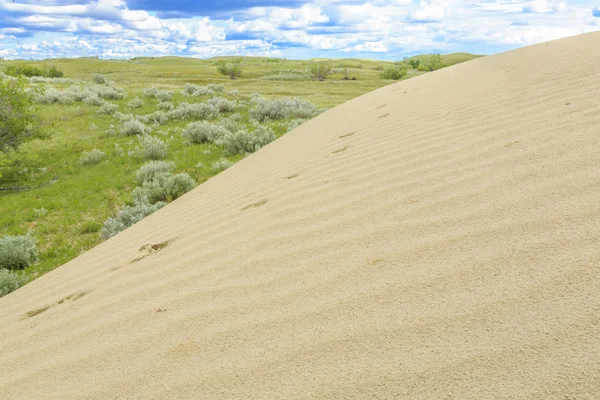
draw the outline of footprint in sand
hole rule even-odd
[[[348,149],[349,146],[345,146],[345,147],[339,149],[332,152],[332,154],[335,154],[343,152],[347,149]]]
[[[89,291],[82,291],[70,295],[60,300],[54,304],[36,309],[28,312],[22,318],[30,318],[38,315],[48,310],[52,307],[63,304],[66,302],[73,302],[81,298],[90,293]]]
[[[267,203],[268,201],[268,199],[263,199],[263,200],[253,203],[244,207],[241,211],[244,211],[248,209],[253,208],[259,207]]]
[[[340,135],[339,138],[346,138],[354,135],[357,132],[352,132],[342,135]]]
[[[380,109],[386,106],[386,104],[382,104],[384,105],[377,106],[376,109]]]
[[[292,175],[286,176],[285,179],[291,179],[295,178],[299,176],[299,174],[294,174]]]
[[[388,114],[390,113],[386,113],[381,115],[377,118],[384,118],[390,115]]]

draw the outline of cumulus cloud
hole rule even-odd
[[[142,55],[185,55],[199,57],[240,54],[287,56],[301,54],[305,56],[361,56],[398,59],[419,52],[477,50],[478,52],[495,51],[595,30],[599,25],[600,8],[573,1],[544,0],[245,0],[196,1],[120,0],[58,0],[43,2],[28,0],[0,0],[0,38],[3,57],[41,58],[95,55],[124,58]]]

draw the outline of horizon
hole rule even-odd
[[[205,59],[222,56],[250,56],[294,59],[327,58],[360,58],[376,60],[396,60],[419,54],[464,52],[481,55],[489,55],[529,45],[598,30],[600,23],[600,6],[591,0],[567,1],[545,0],[526,1],[510,0],[455,0],[451,1],[375,0],[229,0],[204,2],[195,5],[187,1],[164,2],[132,0],[49,0],[38,2],[31,0],[0,0],[0,56],[5,59],[38,60],[57,58],[97,57],[104,59],[127,59],[135,57],[156,57],[175,56]]]

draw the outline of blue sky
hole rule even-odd
[[[55,57],[99,56],[103,58],[128,58],[136,56],[158,56],[175,55],[205,58],[222,55],[248,55],[295,58],[328,57],[356,57],[395,60],[418,53],[464,51],[482,54],[488,54],[600,29],[600,1],[535,0],[531,1],[505,0],[427,0],[150,0],[0,0],[0,57],[8,58],[39,59]]]

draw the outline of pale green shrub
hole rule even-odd
[[[177,119],[181,120],[186,119],[200,119],[205,120],[214,118],[218,116],[219,112],[215,107],[209,104],[205,103],[196,103],[192,104],[188,103],[180,103],[177,108],[172,110],[167,113],[167,117],[170,119]]]
[[[138,137],[139,143],[139,150],[142,156],[147,159],[153,160],[157,160],[166,157],[168,152],[168,147],[166,143],[157,137],[155,137],[148,135],[142,135]]]
[[[273,131],[269,127],[260,126],[253,132],[248,132],[244,130],[241,130],[234,133],[229,133],[223,137],[222,143],[224,146],[226,155],[231,155],[248,153],[252,153],[260,149],[260,148],[273,141],[276,137]]]
[[[12,236],[8,235],[0,238],[0,269],[23,269],[31,265],[37,261],[38,257],[38,252],[35,238],[29,235],[21,236]]]
[[[229,132],[221,126],[204,121],[190,123],[182,132],[182,136],[187,139],[191,143],[214,143],[220,140],[220,139]]]
[[[105,84],[107,83],[105,78],[103,75],[95,74],[94,76],[93,74],[93,79],[96,84]]]
[[[134,119],[127,119],[123,121],[120,130],[121,134],[129,136],[136,135],[144,135],[149,132],[149,128],[145,126],[142,122]]]
[[[118,112],[119,108],[118,105],[108,102],[104,101],[101,105],[97,112],[99,114],[105,114],[112,115]]]
[[[139,97],[135,97],[135,98],[128,102],[128,107],[131,108],[139,108],[143,106],[144,105],[143,100],[142,101]]]
[[[82,153],[81,157],[80,158],[80,164],[83,165],[94,165],[99,163],[104,159],[105,155],[106,154],[102,151],[97,149],[90,150],[92,151]]]
[[[20,282],[19,277],[15,274],[6,269],[0,269],[0,298],[14,291],[19,288]]]
[[[160,110],[169,111],[174,109],[175,108],[173,103],[166,101],[162,102],[159,102],[156,107]]]
[[[236,106],[236,101],[227,99],[222,97],[214,97],[209,100],[208,99],[208,104],[212,105],[213,106],[221,113],[231,112],[235,110]]]
[[[147,202],[137,202],[132,206],[127,206],[118,211],[118,213],[113,217],[106,219],[100,232],[102,238],[107,239],[114,236],[118,233],[122,231],[143,219],[145,217],[153,213],[164,206],[167,203],[161,202],[157,202],[154,204],[150,204]]]
[[[171,161],[150,161],[145,164],[141,166],[138,170],[136,174],[136,178],[137,182],[141,185],[147,181],[151,181],[157,174],[167,172],[172,172],[175,168],[175,163]]]
[[[152,180],[143,182],[142,187],[136,187],[132,193],[136,202],[141,202],[146,201],[152,204],[161,201],[171,202],[195,187],[197,183],[187,174],[183,173],[175,175],[168,172],[161,172],[153,176]]]
[[[212,169],[219,172],[225,170],[235,164],[229,160],[225,158],[221,158],[221,159],[217,161],[212,164]]]
[[[255,101],[256,104],[254,108],[250,110],[250,115],[260,122],[272,120],[286,119],[290,117],[308,119],[317,115],[321,112],[314,104],[308,101],[296,98],[283,97],[278,99],[270,100],[264,100],[258,97]]]

